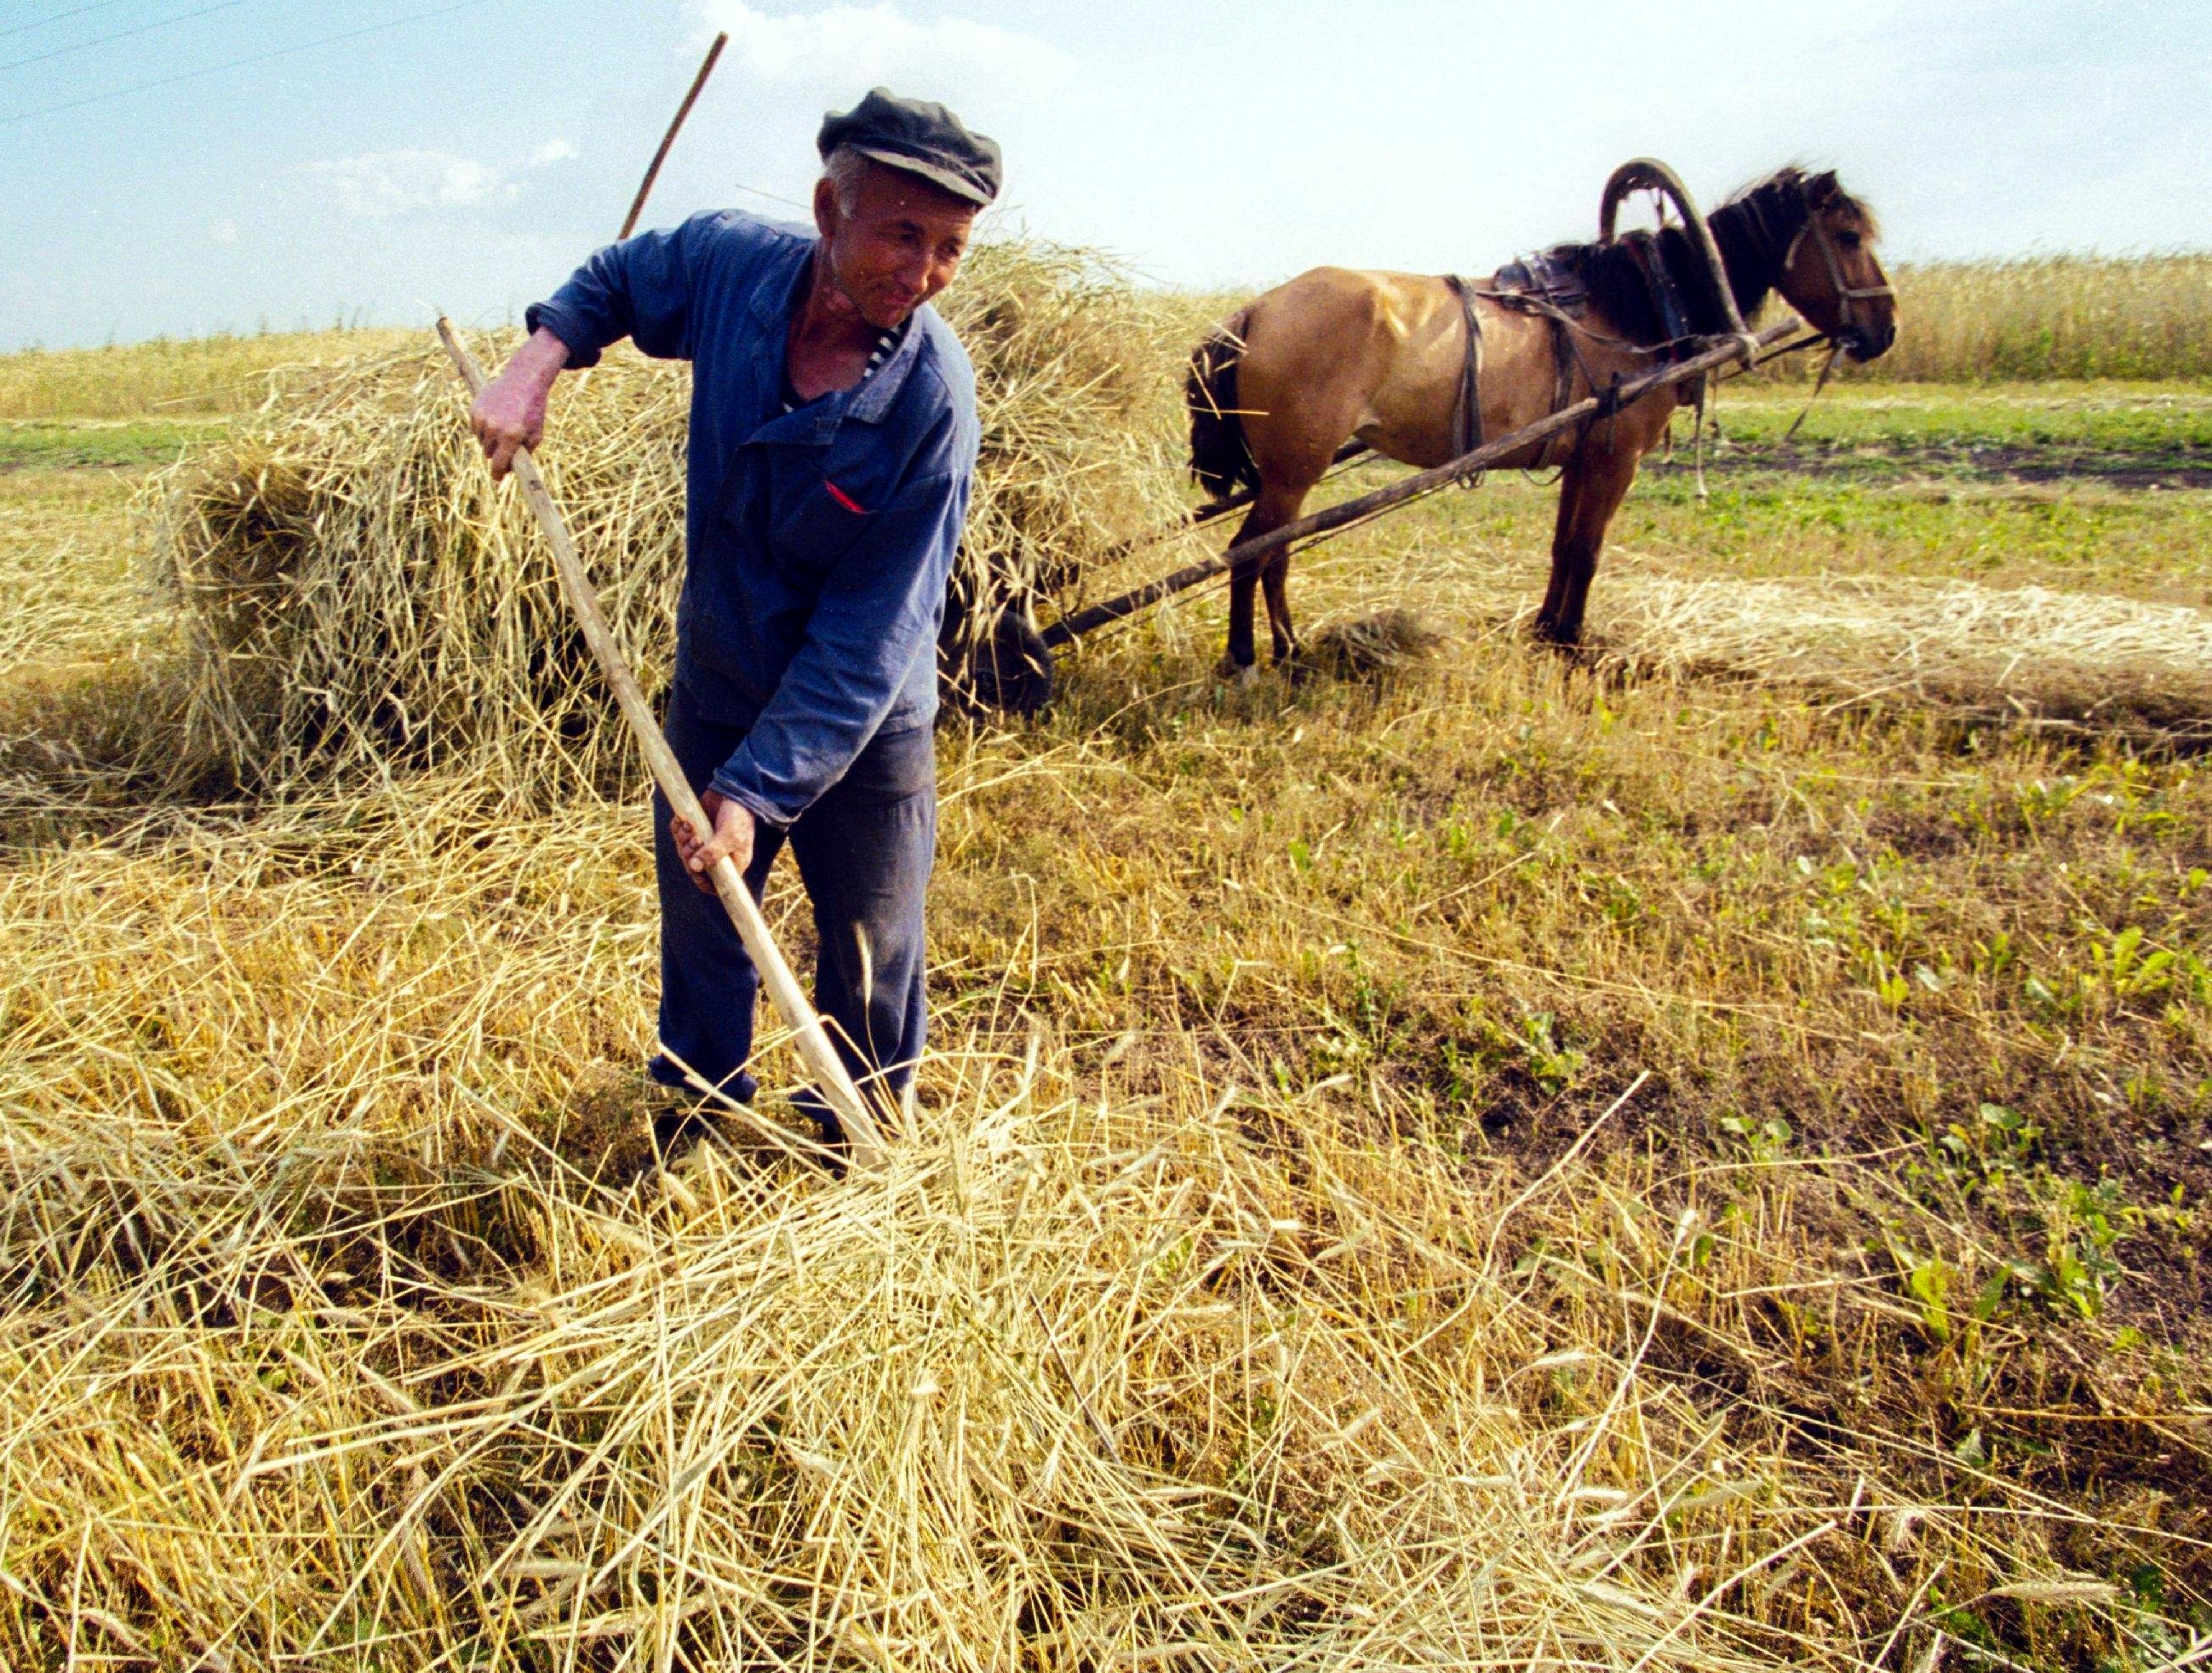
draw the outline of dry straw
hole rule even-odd
[[[239,438],[169,472],[155,490],[155,544],[161,569],[181,599],[194,659],[185,759],[214,761],[242,782],[266,788],[334,774],[358,781],[462,757],[492,767],[520,794],[628,782],[621,742],[604,724],[608,702],[567,618],[520,499],[494,489],[465,429],[464,407],[426,334],[424,346],[305,376]],[[1182,321],[1087,253],[1021,242],[983,246],[945,300],[945,313],[975,359],[985,440],[957,592],[981,627],[1010,592],[1070,589],[1098,552],[1179,510],[1170,377]],[[544,462],[625,651],[652,688],[665,678],[681,557],[688,375],[683,368],[619,356],[580,393],[556,401]]]
[[[2096,731],[2156,730],[2167,735],[2212,735],[2212,615],[2192,607],[2046,589],[1857,576],[1776,581],[1700,580],[1623,575],[1601,594],[1601,629],[1608,650],[1632,661],[1675,672],[1716,671],[1816,688],[1856,700],[1901,698]]]
[[[1605,1668],[1715,1673],[1790,1658],[1846,1670],[1934,1644],[1929,1565],[1952,1590],[2066,1578],[2022,1562],[2002,1481],[1977,1486],[1997,1514],[1923,1502],[1897,1478],[1911,1436],[1801,1432],[1802,1366],[1775,1348],[1756,1297],[1800,1293],[1877,1370],[1897,1329],[1880,1286],[1837,1281],[1817,1237],[1819,1181],[1723,1168],[1708,1176],[1730,1219],[1642,1161],[1565,1159],[1531,1181],[1369,1127],[1358,1105],[1220,1085],[1196,1035],[1166,1034],[1125,1068],[1164,1089],[1136,1092],[1034,1037],[1024,1051],[980,1025],[928,1066],[930,1126],[880,1180],[836,1183],[774,1158],[712,1149],[631,1183],[592,1176],[605,1135],[563,1130],[611,995],[640,984],[650,946],[570,897],[609,894],[607,810],[562,812],[476,850],[473,790],[354,806],[352,866],[325,810],[118,849],[56,850],[6,879],[1,903],[54,1011],[28,1013],[0,1118],[10,1440],[0,1452],[0,1651],[13,1665],[121,1657],[175,1668]],[[1883,1531],[1905,1514],[1943,1528],[1925,1552]],[[1819,1624],[1832,1593],[1863,1609],[1853,1634]],[[319,830],[321,868],[285,875],[285,855]],[[174,1030],[175,1065],[143,1055],[146,1031]]]

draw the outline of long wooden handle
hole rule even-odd
[[[617,234],[617,243],[629,238],[634,231],[660,170],[681,129],[728,41],[726,31],[717,34],[652,160]]]
[[[1198,561],[1152,582],[1064,617],[1042,630],[1043,645],[1054,649],[1229,569],[1316,535],[1328,533],[1453,484],[1469,472],[1487,469],[1522,448],[1596,417],[1610,402],[1625,408],[1657,388],[1677,384],[1748,356],[1801,328],[1795,317],[1787,317],[1753,338],[1736,339],[1621,385],[1617,391],[1586,398],[1448,462],[1231,546],[1217,557]]]
[[[712,882],[805,1064],[845,1127],[854,1163],[869,1170],[881,1165],[885,1147],[883,1131],[775,943],[763,917],[733,862],[726,855],[713,867]],[[675,812],[703,836],[713,829],[611,635],[568,529],[527,448],[516,451],[513,470],[552,551],[564,594],[643,751],[651,776]],[[441,316],[436,327],[445,348],[473,396],[483,389],[484,377],[447,319]]]

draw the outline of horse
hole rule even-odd
[[[1873,248],[1880,233],[1875,215],[1829,172],[1811,173],[1793,165],[1741,190],[1706,219],[1735,307],[1723,299],[1708,248],[1677,225],[1591,244],[1564,244],[1502,270],[1486,288],[1441,277],[1317,267],[1261,295],[1212,332],[1191,355],[1186,389],[1194,477],[1217,500],[1249,488],[1256,496],[1235,538],[1252,539],[1291,522],[1329,465],[1358,446],[1416,467],[1431,468],[1635,374],[1707,338],[1733,333],[1774,293],[1854,362],[1874,360],[1894,343],[1896,301]],[[1504,468],[1561,469],[1549,587],[1534,626],[1540,639],[1575,647],[1605,533],[1647,453],[1664,436],[1677,404],[1703,397],[1676,384],[1500,461]],[[1228,642],[1219,675],[1242,683],[1255,677],[1254,593],[1264,588],[1275,664],[1294,666],[1299,651],[1287,600],[1288,550],[1231,569]]]

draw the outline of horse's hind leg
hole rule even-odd
[[[1231,568],[1227,639],[1224,657],[1216,672],[1219,678],[1245,684],[1255,677],[1254,605],[1260,570],[1251,563],[1238,563]],[[1256,506],[1242,522],[1231,544],[1236,544],[1265,530],[1255,530],[1258,512]]]
[[[1289,554],[1278,551],[1253,564],[1240,563],[1231,569],[1228,642],[1224,657],[1217,672],[1221,678],[1245,684],[1252,678],[1256,661],[1255,634],[1255,594],[1265,582],[1274,661],[1281,665],[1295,654],[1285,587]],[[1237,532],[1232,544],[1258,538],[1297,519],[1314,483],[1310,479],[1292,484],[1273,484],[1264,487]]]
[[[1287,578],[1290,554],[1286,549],[1272,556],[1262,566],[1261,580],[1270,623],[1273,660],[1279,667],[1295,664],[1299,648],[1292,625],[1287,598]]]

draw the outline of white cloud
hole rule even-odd
[[[234,220],[226,217],[210,223],[207,229],[207,235],[213,243],[223,246],[234,246],[239,241],[239,229]]]
[[[911,20],[888,3],[868,7],[839,4],[812,11],[769,16],[739,0],[702,0],[700,10],[708,24],[729,32],[734,63],[758,78],[785,82],[831,82],[859,88],[891,77],[933,78],[981,70],[995,79],[1033,89],[1061,83],[1073,69],[1073,59],[1042,39],[991,25],[947,16],[926,24]]]
[[[324,179],[347,215],[367,217],[383,216],[431,207],[474,207],[511,201],[520,189],[482,161],[446,152],[408,149],[307,164],[303,171]]]
[[[576,159],[580,154],[575,146],[566,139],[554,138],[538,147],[528,159],[530,167],[538,167],[561,161]]]

